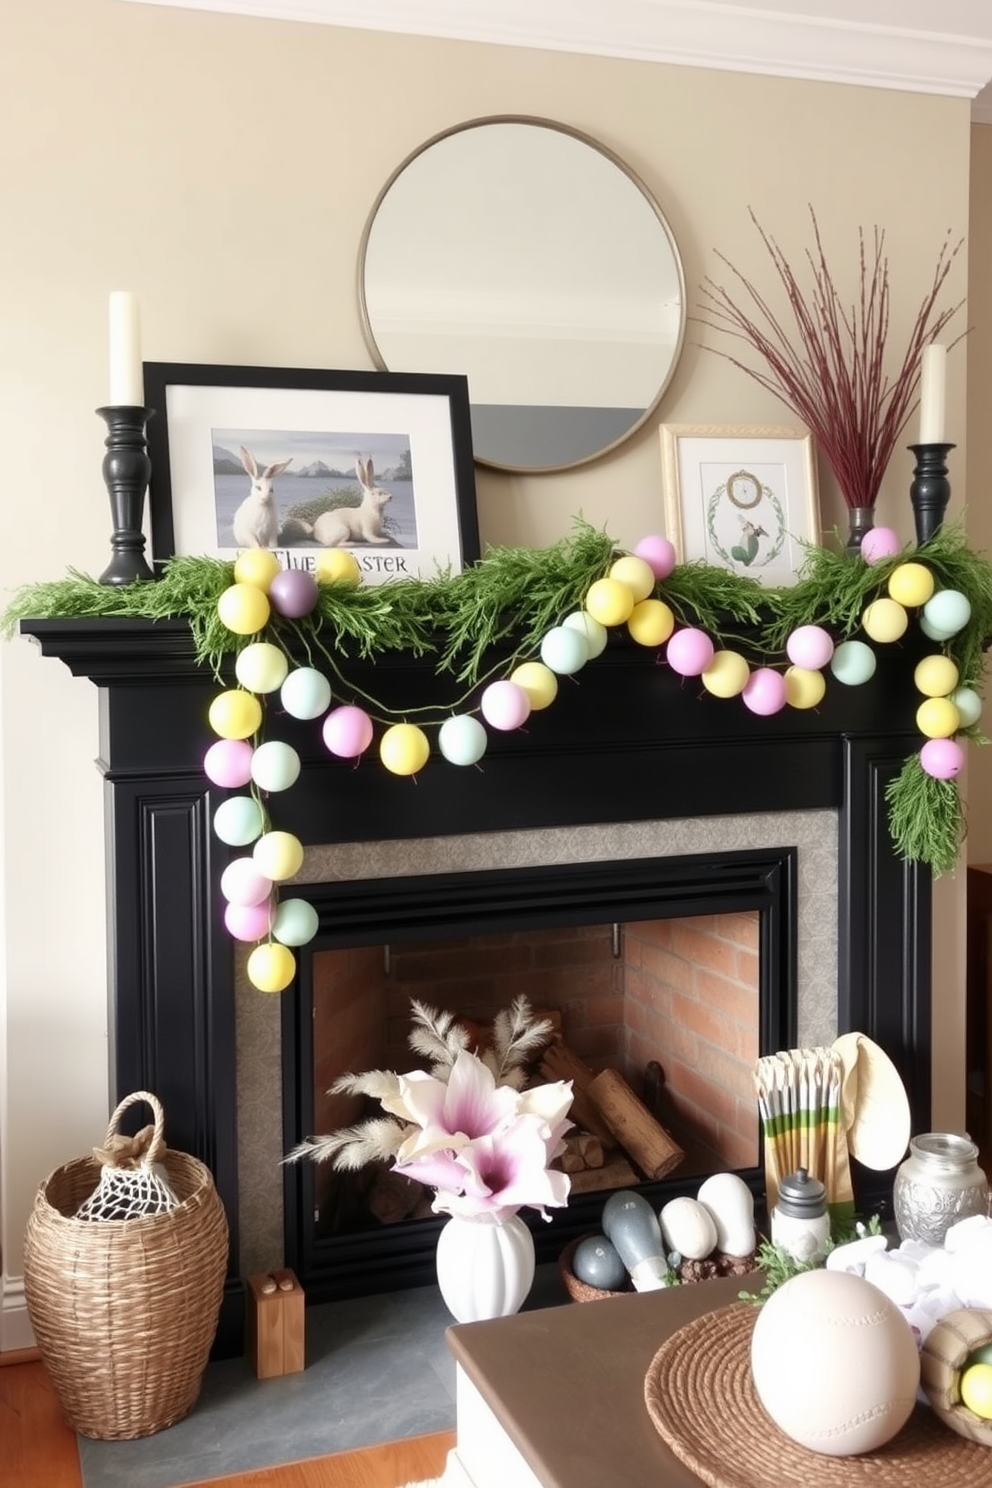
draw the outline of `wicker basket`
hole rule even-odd
[[[987,1447],[992,1446],[992,1421],[978,1416],[963,1404],[960,1392],[960,1375],[971,1352],[992,1342],[992,1310],[966,1308],[953,1311],[940,1320],[930,1331],[921,1349],[921,1382],[928,1401],[942,1421],[961,1436]]]
[[[155,1111],[155,1128],[147,1160],[162,1163],[179,1204],[166,1212],[121,1220],[82,1220],[74,1216],[99,1183],[101,1166],[95,1157],[81,1158],[53,1171],[40,1187],[26,1230],[24,1272],[27,1307],[38,1345],[67,1422],[82,1435],[99,1439],[131,1439],[152,1434],[184,1417],[196,1401],[216,1329],[228,1260],[228,1231],[225,1213],[208,1169],[192,1156],[164,1150],[162,1107],[154,1096],[141,1091],[125,1098],[113,1113],[105,1142],[109,1146],[123,1111],[143,1100]]]

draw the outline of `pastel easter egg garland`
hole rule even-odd
[[[609,628],[624,627],[637,644],[659,650],[670,669],[717,698],[732,700],[762,718],[789,708],[815,709],[825,696],[829,678],[840,686],[864,686],[876,672],[876,647],[899,643],[916,615],[921,631],[938,646],[947,646],[972,618],[968,596],[940,582],[922,558],[904,559],[897,535],[880,527],[867,535],[856,563],[883,566],[876,592],[866,592],[859,625],[866,639],[848,634],[837,642],[825,624],[805,622],[792,626],[785,635],[784,656],[765,656],[758,666],[699,623],[681,623],[663,588],[676,567],[676,551],[667,539],[652,534],[588,584],[582,607],[547,628],[532,659],[515,658],[506,675],[488,677],[437,726],[435,754],[458,768],[480,765],[492,731],[507,732],[524,727],[531,712],[553,706],[561,678],[574,677],[606,647]],[[270,552],[252,549],[237,558],[232,582],[217,599],[217,617],[242,642],[235,660],[236,687],[223,689],[210,703],[207,722],[217,738],[206,751],[203,771],[216,786],[232,792],[216,809],[213,828],[222,842],[238,851],[221,876],[226,928],[233,938],[253,946],[246,963],[249,980],[260,991],[284,991],[296,975],[296,951],[318,932],[317,914],[304,898],[281,897],[281,887],[299,872],[306,854],[297,836],[272,826],[269,802],[298,779],[301,761],[291,745],[262,736],[269,698],[295,718],[317,722],[329,753],[359,761],[377,741],[373,715],[353,699],[338,699],[319,666],[293,664],[283,644],[282,622],[299,621],[317,608],[322,585],[356,586],[361,579],[352,555],[334,549],[318,555],[315,576],[303,570],[283,570]],[[935,782],[952,783],[965,762],[958,736],[976,728],[982,703],[974,687],[961,685],[959,667],[943,649],[921,659],[913,675],[920,699],[915,721],[926,742],[904,767]],[[432,742],[422,725],[403,719],[383,723],[376,748],[381,765],[398,777],[415,777],[430,761]]]

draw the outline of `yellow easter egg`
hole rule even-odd
[[[217,614],[228,630],[240,635],[252,635],[263,629],[267,623],[271,613],[269,600],[265,592],[252,584],[238,582],[230,586],[222,592],[217,601]]]
[[[315,577],[319,583],[342,583],[354,586],[361,582],[361,570],[358,561],[350,551],[340,548],[329,548],[319,551],[315,558]]]
[[[282,882],[298,873],[304,862],[304,848],[299,838],[293,833],[278,830],[267,832],[257,839],[252,850],[254,864],[260,873],[274,882]]]
[[[609,571],[609,576],[628,586],[634,595],[636,601],[642,601],[652,595],[656,584],[656,579],[653,569],[643,558],[633,555],[626,555],[615,561]]]
[[[787,705],[797,709],[808,709],[816,707],[823,699],[826,689],[826,682],[820,671],[790,665],[784,675]]]
[[[948,697],[958,685],[959,679],[958,667],[951,658],[940,654],[933,654],[922,659],[914,670],[914,682],[917,690],[928,697]]]
[[[558,680],[556,674],[542,662],[532,661],[523,663],[511,673],[510,680],[522,688],[527,695],[532,711],[539,711],[549,706],[554,701],[558,691]]]
[[[963,1370],[960,1380],[960,1392],[962,1401],[966,1407],[984,1420],[992,1420],[992,1363],[975,1363]]]
[[[897,566],[889,577],[888,592],[891,598],[902,605],[914,608],[924,605],[933,596],[935,585],[933,573],[921,563],[909,562]]]
[[[948,698],[940,697],[926,699],[919,707],[916,714],[916,723],[920,732],[929,738],[951,738],[960,728],[960,716],[957,708]]]
[[[701,680],[705,688],[711,695],[721,698],[729,698],[740,695],[750,678],[750,669],[744,657],[738,653],[728,650],[716,651],[710,665],[701,675]]]
[[[278,942],[259,944],[249,955],[246,966],[247,978],[258,991],[273,993],[283,991],[293,979],[296,971],[296,960],[291,950]]]
[[[267,592],[273,578],[282,571],[280,561],[270,550],[263,548],[248,548],[238,556],[234,566],[234,578],[237,583],[251,585]]]
[[[607,577],[595,581],[590,587],[586,595],[584,607],[589,614],[603,626],[612,626],[623,624],[631,615],[635,602],[634,594],[628,585],[615,578]]]
[[[259,729],[262,719],[262,708],[258,698],[254,694],[242,689],[231,689],[220,694],[211,702],[208,713],[209,726],[220,738],[237,740],[249,738]]]
[[[661,600],[649,598],[642,600],[635,605],[627,621],[627,628],[633,639],[639,644],[647,646],[661,645],[669,639],[675,629],[675,617],[669,606]]]
[[[415,725],[397,724],[386,730],[380,742],[380,758],[385,767],[393,773],[402,776],[412,776],[426,764],[430,750],[429,742],[423,731]]]
[[[902,637],[908,627],[908,617],[903,606],[894,599],[884,597],[874,601],[866,607],[862,617],[862,625],[867,634],[874,640],[881,643],[890,643],[896,641]]]

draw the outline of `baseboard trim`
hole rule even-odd
[[[4,1276],[2,1280],[2,1296],[0,1300],[0,1360],[7,1354],[34,1351],[33,1357],[38,1357],[36,1341],[28,1314],[23,1277]]]

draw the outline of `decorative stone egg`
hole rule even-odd
[[[718,1234],[716,1222],[708,1209],[697,1200],[687,1196],[674,1198],[664,1205],[660,1212],[661,1229],[667,1252],[677,1252],[687,1260],[703,1260],[717,1248]]]
[[[578,1279],[595,1288],[606,1291],[622,1291],[627,1287],[629,1280],[627,1268],[614,1245],[605,1235],[598,1234],[585,1237],[577,1245],[572,1258],[572,1271]]]
[[[716,1248],[728,1255],[740,1258],[751,1255],[755,1248],[754,1198],[747,1184],[735,1173],[725,1172],[712,1175],[703,1182],[697,1194],[697,1201],[707,1209],[714,1221],[717,1237]]]
[[[833,1457],[868,1453],[884,1445],[902,1428],[914,1408],[920,1379],[920,1364],[914,1334],[902,1311],[874,1285],[849,1272],[818,1269],[796,1275],[775,1290],[759,1313],[752,1338],[751,1364],[756,1393],[769,1416],[786,1435],[807,1449]]]

